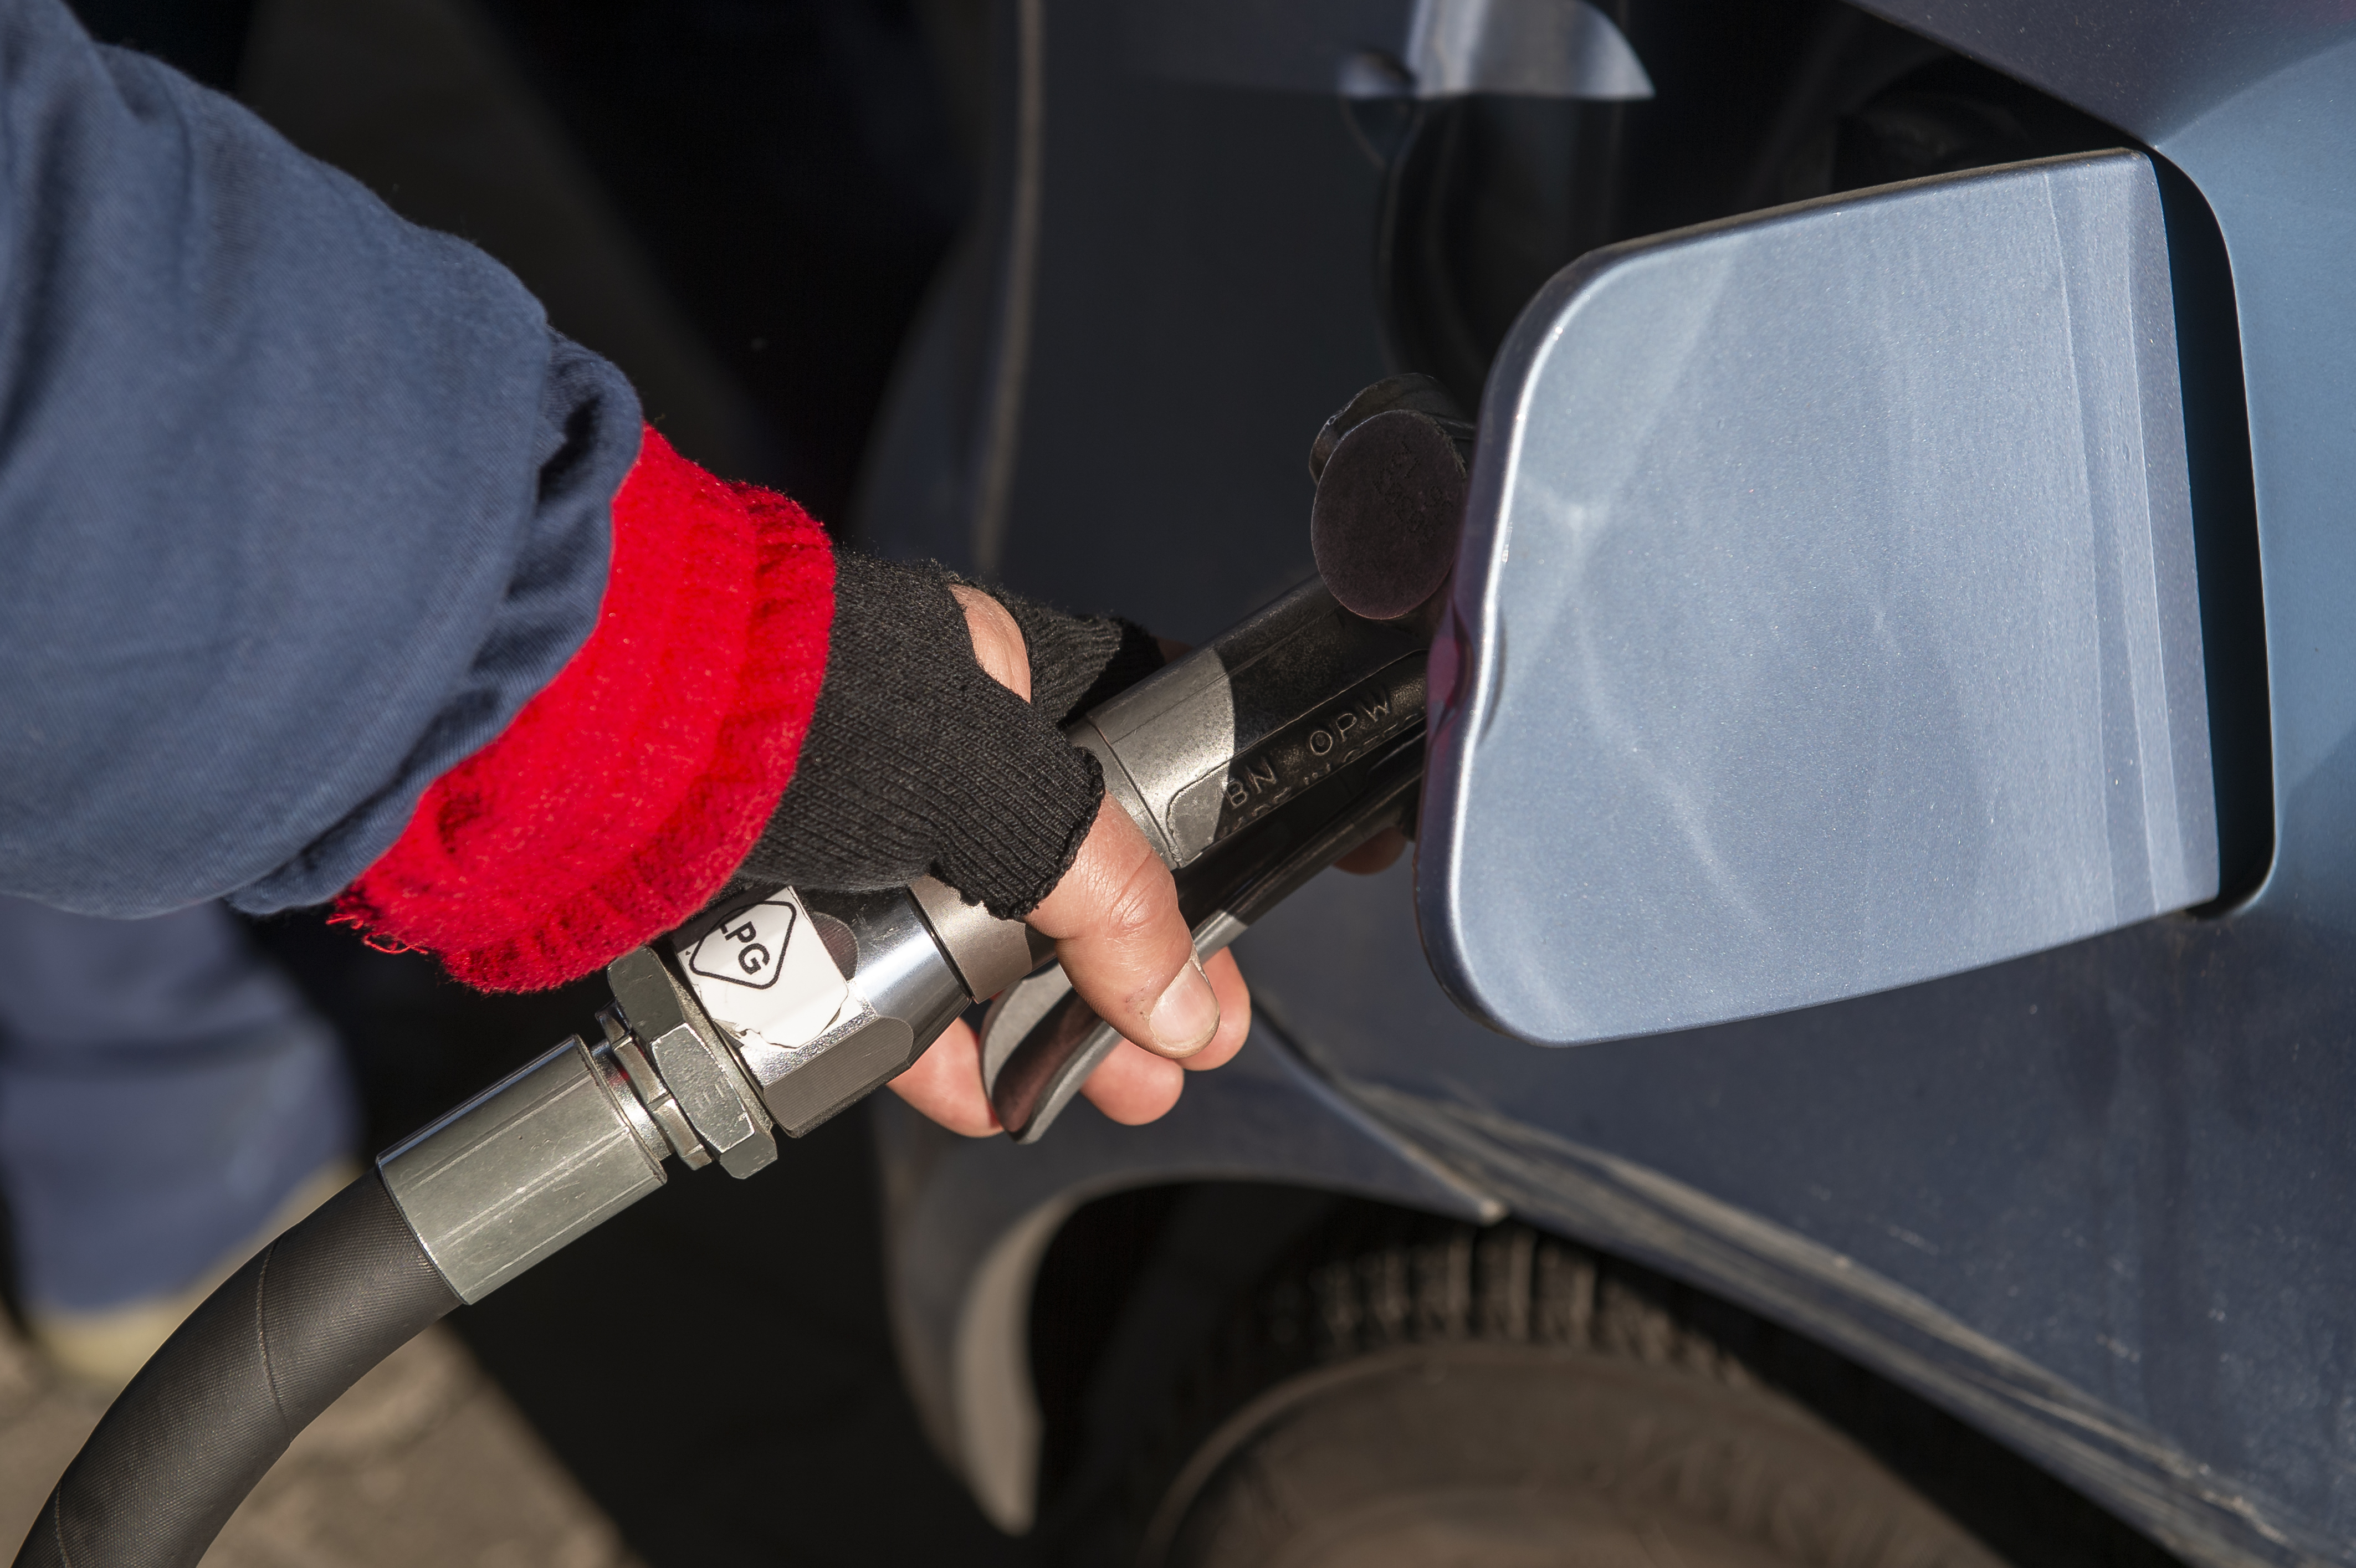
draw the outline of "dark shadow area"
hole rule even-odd
[[[967,211],[969,178],[916,5],[898,0],[483,0],[483,7],[613,198],[666,287],[777,440],[773,480],[828,523],[844,519],[860,459],[908,322]]]
[[[234,91],[241,63],[246,36],[259,0],[70,0],[71,8],[99,41],[137,48],[164,59],[194,79],[220,91]]]
[[[2197,913],[2226,912],[2256,890],[2273,864],[2276,828],[2265,624],[2246,401],[2230,262],[2213,215],[2196,187],[2169,163],[2155,156],[2167,226],[2186,428],[2188,466],[2198,562],[2203,653],[2220,856],[2220,897]]]

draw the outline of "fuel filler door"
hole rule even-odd
[[[2167,240],[2156,174],[2141,154],[2116,151],[2019,164],[1821,200],[1594,251],[1555,278],[1519,318],[1488,379],[1449,619],[1431,660],[1432,746],[1421,814],[1417,898],[1426,946],[1446,987],[1475,1016],[1533,1042],[1571,1044],[1710,1024],[1870,993],[2001,961],[2211,900],[2220,880],[2199,605]]]

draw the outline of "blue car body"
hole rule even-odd
[[[1208,1179],[1296,1183],[1481,1221],[1510,1214],[1680,1278],[1822,1342],[2017,1450],[2187,1559],[2208,1563],[2356,1562],[2356,15],[2340,6],[2118,0],[2074,9],[2013,0],[1889,0],[1878,15],[2115,127],[2205,201],[2230,268],[2264,619],[2235,651],[2263,678],[2210,688],[2217,731],[2259,737],[2258,848],[2222,904],[1897,990],[1712,1027],[1550,1051],[1490,1032],[1451,1005],[1424,961],[1408,867],[1366,880],[1323,876],[1238,944],[1257,997],[1253,1041],[1233,1067],[1198,1078],[1162,1124],[1124,1130],[1076,1108],[1037,1146],[962,1142],[884,1112],[892,1282],[905,1369],[934,1434],[995,1520],[1019,1529],[1034,1514],[1040,1421],[1025,1345],[1030,1283],[1058,1226],[1084,1201],[1130,1187]],[[1305,444],[1323,416],[1387,366],[1365,259],[1380,195],[1328,93],[1154,82],[1114,68],[1135,50],[1117,6],[1015,5],[1005,47],[1032,50],[1037,113],[1003,159],[989,226],[915,341],[870,486],[865,527],[880,547],[944,556],[1073,605],[1114,607],[1173,635],[1204,637],[1307,574]],[[1302,27],[1357,26],[1350,5],[1302,5]]]

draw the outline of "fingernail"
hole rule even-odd
[[[1155,1004],[1148,1021],[1156,1049],[1167,1056],[1181,1057],[1193,1054],[1207,1045],[1217,1029],[1220,1016],[1216,998],[1198,960],[1190,959]]]

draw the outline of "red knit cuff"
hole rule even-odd
[[[455,977],[487,990],[530,990],[570,982],[685,920],[715,895],[751,849],[788,783],[822,682],[832,610],[833,560],[823,530],[788,498],[753,486],[722,482],[684,460],[652,428],[614,504],[610,571],[596,628],[569,663],[495,741],[432,784],[401,837],[344,893],[336,913],[375,939],[435,954]]]

